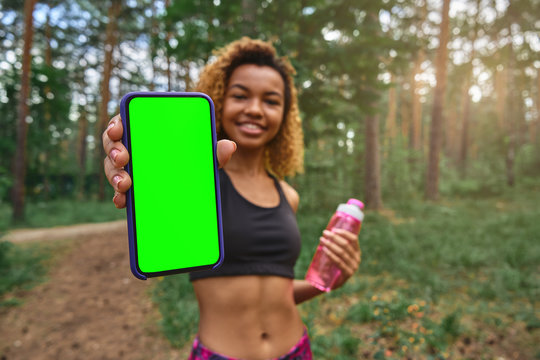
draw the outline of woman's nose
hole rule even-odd
[[[250,115],[253,116],[261,116],[262,114],[262,103],[260,99],[252,98],[254,99],[250,99],[246,105],[245,112]]]

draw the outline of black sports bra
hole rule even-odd
[[[219,173],[222,211],[224,246],[224,262],[218,269],[198,271],[190,273],[190,281],[210,277],[248,275],[275,275],[294,279],[294,266],[299,255],[301,246],[300,233],[297,225],[295,213],[290,206],[277,179],[273,177],[275,185],[279,194],[280,201],[278,207],[266,208],[258,206],[248,201],[237,192],[225,171],[221,169]]]

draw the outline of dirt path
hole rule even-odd
[[[45,241],[74,238],[75,239],[81,236],[102,235],[106,235],[110,233],[119,232],[126,229],[126,220],[120,220],[118,221],[103,223],[93,223],[68,226],[61,226],[49,228],[31,229],[20,229],[9,232],[5,235],[4,240],[10,241],[15,243],[19,243],[35,241]]]
[[[28,359],[187,359],[186,351],[174,350],[159,331],[157,323],[159,316],[154,304],[150,301],[149,288],[154,280],[142,281],[135,279],[130,272],[125,221],[103,224],[94,224],[50,229],[20,230],[8,234],[7,239],[14,242],[43,241],[60,241],[62,250],[48,276],[48,281],[20,295],[24,302],[21,306],[0,309],[0,360]]]

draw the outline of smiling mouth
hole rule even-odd
[[[262,129],[262,127],[258,125],[250,123],[243,123],[245,124],[240,124],[240,126],[248,129],[254,129],[252,130]]]
[[[256,124],[248,122],[244,123],[241,123],[237,125],[241,128],[241,130],[247,133],[256,134],[263,132],[265,129],[263,126]]]

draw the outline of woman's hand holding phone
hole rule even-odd
[[[132,184],[131,176],[123,169],[128,164],[129,156],[127,149],[122,143],[123,127],[120,115],[118,114],[112,118],[102,136],[102,141],[105,152],[107,155],[104,160],[104,169],[108,180],[115,190],[115,194],[113,198],[113,202],[117,208],[126,208],[126,193]],[[220,167],[224,166],[236,150],[236,144],[228,140],[221,140],[217,142],[217,156]],[[162,174],[156,174],[156,177],[164,175]],[[159,126],[157,130],[159,133]]]

